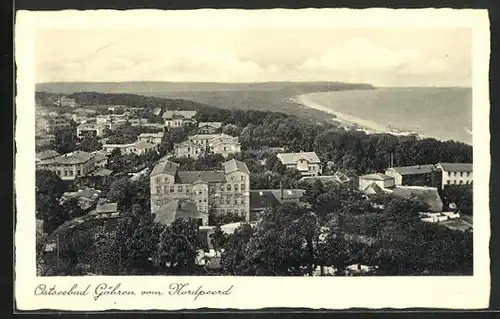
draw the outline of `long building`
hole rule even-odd
[[[152,213],[159,211],[162,206],[174,200],[183,199],[189,199],[195,202],[199,212],[211,212],[217,214],[225,214],[230,213],[245,216],[246,220],[250,220],[249,199],[250,173],[245,163],[233,159],[223,163],[223,170],[217,171],[179,171],[179,164],[164,159],[158,164],[154,168],[150,176],[151,208]]]
[[[36,168],[40,170],[49,170],[54,172],[63,180],[73,180],[77,177],[86,175],[94,171],[99,168],[102,168],[107,162],[107,158],[101,154],[94,154],[81,151],[76,151],[74,152],[41,160],[36,163]]]
[[[322,174],[322,167],[321,162],[319,158],[315,152],[300,152],[298,153],[281,153],[277,154],[278,159],[288,168],[292,169],[296,169],[300,172],[302,176],[317,176]]]

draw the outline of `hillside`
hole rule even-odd
[[[152,97],[187,100],[220,108],[231,109],[256,110],[281,112],[320,122],[331,119],[332,115],[305,107],[291,99],[297,95],[314,92],[322,92],[348,90],[367,90],[375,88],[368,84],[354,84],[334,82],[276,82],[254,83],[199,83],[165,82],[137,82],[103,83],[88,82],[90,83],[41,83],[36,86],[37,91],[60,94],[71,94],[79,92],[119,93],[136,94]],[[147,102],[155,101],[152,99]]]

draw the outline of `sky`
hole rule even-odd
[[[35,48],[36,82],[111,82],[134,81],[203,82],[257,82],[280,81],[337,81],[355,83],[368,83],[378,86],[450,86],[471,87],[471,29],[434,28],[406,29],[399,28],[371,29],[338,28],[322,29],[270,29],[259,28],[237,29],[171,29],[146,30],[61,29],[46,29],[37,31]]]

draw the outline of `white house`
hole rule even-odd
[[[133,143],[123,144],[105,144],[103,145],[103,149],[106,153],[110,153],[115,149],[120,149],[121,153],[124,154],[131,154],[142,155],[156,148],[156,145],[141,141],[137,141]]]
[[[300,152],[298,153],[281,153],[277,154],[278,159],[284,164],[287,168],[296,169],[304,176],[316,176],[322,174],[322,167],[321,162],[315,152]]]
[[[163,113],[163,118],[165,121],[165,127],[167,130],[172,128],[181,127],[186,123],[195,123],[196,121],[195,119],[196,111],[170,111],[168,110]]]
[[[233,154],[241,152],[241,145],[238,141],[237,137],[228,137],[228,135],[222,134],[221,135],[209,141],[208,140],[208,145],[209,151],[215,154],[219,154],[226,158],[231,154]]]
[[[469,185],[473,183],[473,164],[469,163],[438,163],[435,167],[441,171],[441,188],[450,185]]]
[[[181,143],[178,143],[174,144],[174,151],[175,157],[182,158],[180,157],[198,158],[204,152],[204,148],[200,145],[192,142],[188,140]]]
[[[139,135],[137,140],[139,141],[157,145],[160,145],[163,137],[164,136],[164,132],[159,132],[155,133],[142,133]]]

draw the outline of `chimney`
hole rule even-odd
[[[284,198],[284,192],[283,183],[284,182],[280,181],[280,192],[281,200],[285,199]]]

